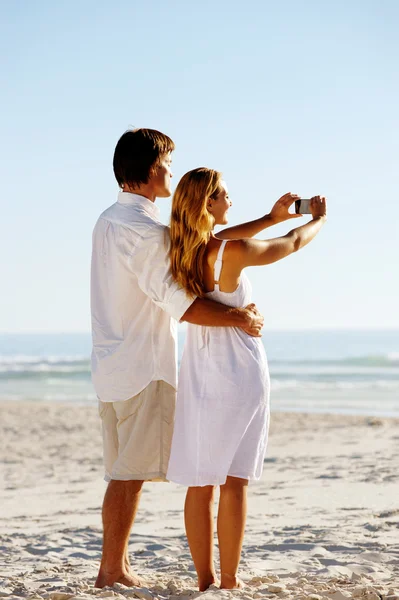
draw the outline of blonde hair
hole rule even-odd
[[[214,218],[207,209],[207,203],[210,198],[216,197],[220,190],[221,173],[207,168],[197,168],[185,174],[181,179],[178,184],[173,197],[170,229],[171,241],[171,250],[170,255],[172,273],[175,279],[190,295],[202,297],[205,292],[203,285],[204,255],[214,224]]]

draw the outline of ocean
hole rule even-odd
[[[271,403],[273,411],[291,411],[321,413],[355,414],[375,416],[399,416],[399,330],[379,330],[315,331],[264,331],[263,340],[268,357],[271,377]],[[91,404],[96,402],[96,396],[90,380],[90,361],[91,341],[90,334],[0,334],[0,401],[29,401],[68,402]],[[184,331],[179,331],[179,357],[184,343]]]

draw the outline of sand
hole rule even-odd
[[[130,553],[132,564],[147,580],[147,588],[130,589],[120,585],[99,590],[93,588],[101,551],[101,504],[106,484],[102,478],[100,425],[95,407],[41,404],[3,403],[0,407],[0,597],[62,600],[70,598],[160,598],[211,597],[215,600],[264,598],[329,599],[361,598],[371,600],[399,598],[399,421],[392,419],[300,414],[273,414],[270,441],[262,480],[249,487],[249,513],[240,574],[246,585],[245,589],[232,592],[213,588],[199,595],[184,532],[182,510],[186,488],[172,484],[154,483],[145,485],[138,517],[131,536]]]

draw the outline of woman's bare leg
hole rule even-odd
[[[214,531],[213,520],[213,506],[214,486],[206,486],[204,487],[189,487],[187,491],[185,506],[185,522],[186,532],[191,553],[198,577],[199,590],[203,591],[207,589],[216,581],[213,557],[213,535]]]
[[[221,583],[219,587],[229,589],[244,586],[237,576],[238,567],[240,560],[245,527],[247,508],[247,480],[228,476],[225,484],[220,487],[220,495],[217,525],[220,555],[221,577]]]

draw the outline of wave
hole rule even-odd
[[[94,404],[98,402],[97,396],[93,393],[82,393],[78,394],[68,393],[36,393],[38,394],[30,393],[0,393],[0,402],[48,402],[61,403],[70,402],[76,404]]]
[[[16,363],[31,364],[43,362],[51,364],[90,361],[90,357],[83,355],[52,355],[48,356],[26,355],[0,355],[0,365],[11,365]]]
[[[385,374],[399,377],[399,352],[394,352],[378,355],[369,355],[354,357],[322,359],[269,359],[270,370],[272,374],[290,378],[296,376],[300,378],[313,375],[319,377],[330,377],[341,376],[345,377],[362,376],[379,377]],[[84,355],[48,356],[13,355],[11,356],[0,356],[0,379],[16,379],[54,377],[63,379],[68,378],[90,377],[90,358]]]
[[[399,353],[394,352],[380,355],[367,355],[354,357],[319,359],[311,358],[303,359],[284,359],[278,360],[271,358],[269,361],[270,364],[295,366],[308,365],[324,367],[331,367],[335,366],[340,367],[386,367],[391,368],[399,367]]]
[[[344,391],[369,391],[373,390],[390,391],[396,391],[399,395],[399,379],[393,380],[376,379],[369,381],[350,381],[346,380],[323,381],[317,380],[281,379],[276,379],[271,377],[271,385],[272,391],[288,391],[292,390],[297,392],[306,391],[329,391],[333,392]]]
[[[337,365],[351,364],[368,366],[372,365],[379,366],[399,365],[399,352],[389,352],[391,353],[370,355],[327,358],[297,358],[277,359],[271,358],[270,362],[285,364],[298,364]],[[52,355],[48,356],[26,355],[0,355],[0,367],[15,364],[22,364],[26,365],[33,364],[42,364],[56,365],[80,363],[90,363],[90,356],[82,355]]]
[[[34,378],[46,376],[70,377],[90,374],[90,359],[85,356],[54,356],[42,357],[23,355],[16,355],[14,356],[0,356],[0,379],[9,378],[13,379],[18,378]]]

